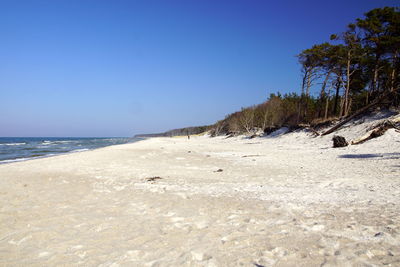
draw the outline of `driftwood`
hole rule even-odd
[[[311,127],[307,128],[306,129],[310,131],[316,136],[320,136],[320,133],[313,128]]]
[[[146,181],[151,182],[153,182],[160,179],[164,179],[158,176],[156,176],[154,177],[146,178]]]
[[[353,145],[358,144],[364,143],[364,142],[369,140],[383,135],[388,129],[393,128],[397,130],[400,130],[400,128],[395,124],[400,122],[400,117],[393,120],[388,120],[375,126],[374,128],[365,135],[351,142]]]
[[[320,134],[312,125],[308,124],[298,124],[297,126],[293,127],[289,127],[289,131],[293,131],[299,129],[304,129],[311,132],[316,136],[319,136]]]
[[[381,96],[373,102],[355,112],[354,114],[348,117],[325,132],[321,134],[322,136],[325,135],[329,134],[335,131],[348,122],[354,118],[362,114],[372,107],[381,103],[381,101],[385,99],[389,94],[391,92],[387,92],[381,95]]]

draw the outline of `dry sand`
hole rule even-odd
[[[391,129],[383,136],[358,145],[335,149],[331,148],[331,136],[313,138],[306,132],[291,133],[281,136],[251,139],[193,137],[189,140],[185,138],[157,138],[84,152],[9,164],[0,165],[0,266],[291,266],[400,266],[400,134]],[[366,126],[353,125],[352,130],[345,128],[339,132],[351,139],[365,132]],[[163,179],[145,180],[156,175]]]

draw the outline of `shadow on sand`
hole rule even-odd
[[[361,159],[377,158],[382,159],[400,159],[400,153],[378,153],[376,154],[345,154],[337,156],[340,158],[344,158]]]

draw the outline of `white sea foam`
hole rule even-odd
[[[14,146],[23,145],[27,144],[24,142],[22,143],[6,143],[0,144],[0,145],[9,146]]]
[[[0,164],[10,163],[15,162],[25,161],[35,159],[45,158],[47,157],[59,155],[64,153],[57,154],[51,153],[49,154],[42,155],[40,156],[36,156],[20,158],[14,159],[0,160]]]
[[[77,149],[75,150],[70,151],[72,152],[80,152],[87,151],[90,149]]]
[[[55,142],[53,141],[43,141],[42,144],[47,145],[51,144],[55,144]]]
[[[31,141],[19,140],[12,140],[17,142],[11,143],[0,143],[0,151],[6,150],[6,153],[2,153],[0,160],[0,164],[9,163],[28,160],[35,159],[57,155],[72,153],[81,152],[115,144],[115,143],[111,141],[114,138],[103,139],[99,139],[99,142],[92,142],[98,139],[78,139],[60,140],[47,138],[39,139],[35,138]],[[6,149],[8,145],[12,146],[13,145],[17,146],[8,154],[8,149]],[[118,139],[114,139],[117,141],[120,141]]]
[[[52,141],[46,140],[41,143],[44,145],[57,144],[72,143],[76,142],[77,141],[67,140],[60,140]]]
[[[51,141],[44,141],[43,140],[42,145],[49,145],[54,143]]]
[[[22,161],[25,161],[33,158],[17,158],[19,159],[14,159],[0,160],[0,164],[7,163]]]

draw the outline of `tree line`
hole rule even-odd
[[[133,137],[139,138],[158,137],[167,137],[180,136],[195,135],[203,133],[213,128],[209,125],[205,125],[207,126],[198,126],[188,127],[170,130],[165,132],[160,133],[144,134],[138,134]]]
[[[326,121],[330,119],[347,117],[361,109],[379,102],[390,106],[400,106],[400,94],[399,90],[400,80],[400,15],[399,8],[391,7],[384,7],[371,10],[365,14],[364,18],[356,20],[348,25],[344,32],[330,35],[330,41],[314,45],[310,48],[303,50],[297,57],[301,67],[302,81],[300,94],[292,93],[283,95],[279,93],[271,94],[267,100],[261,104],[245,108],[229,115],[224,119],[216,123],[212,128],[212,134],[217,135],[229,133],[250,133],[257,129],[264,131],[285,125],[290,127]]]

